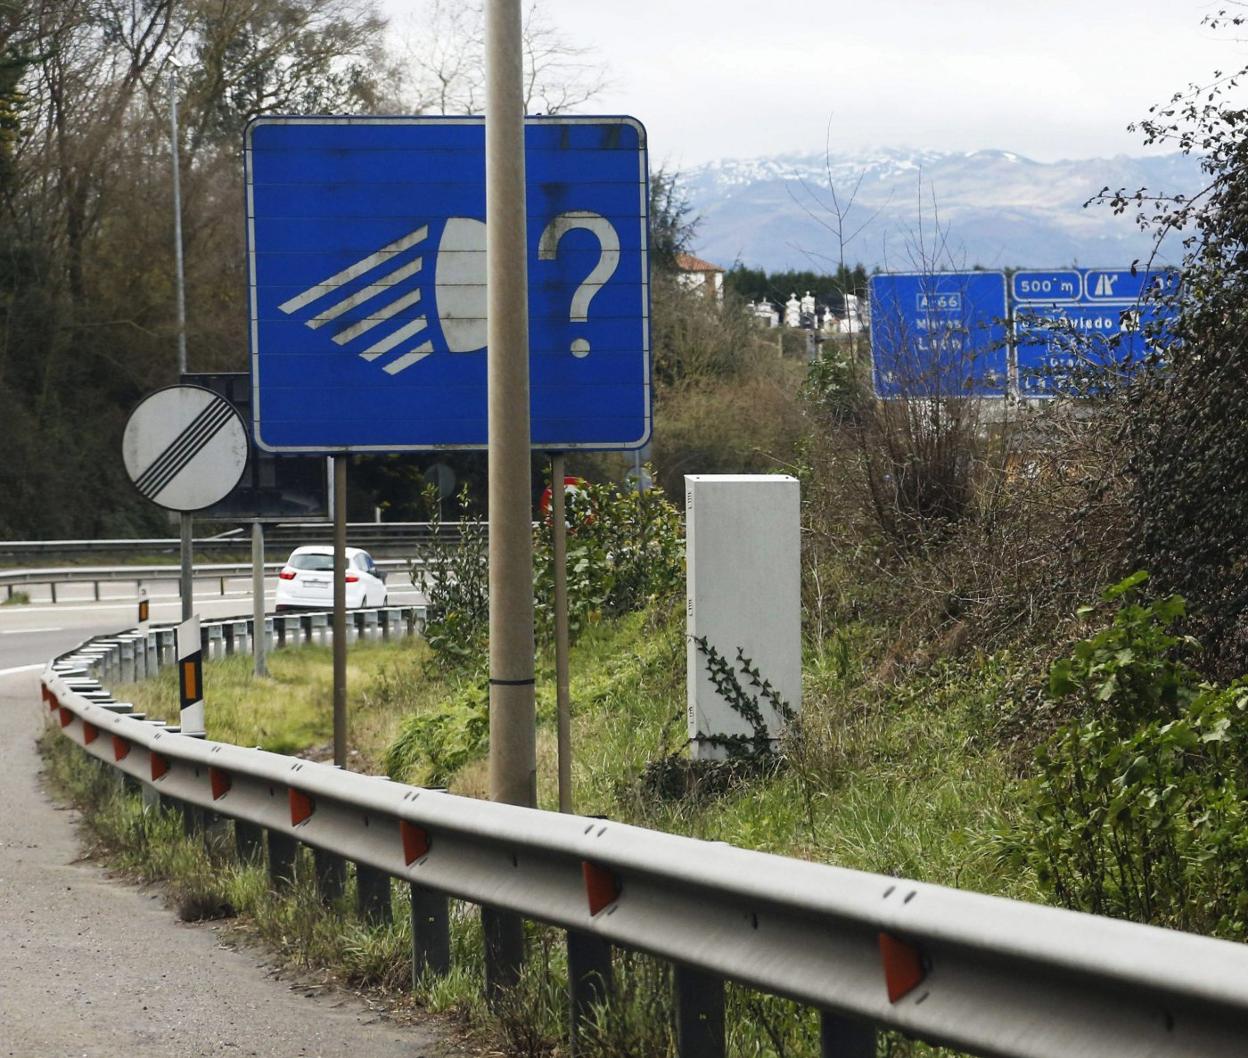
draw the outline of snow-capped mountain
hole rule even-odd
[[[695,242],[697,255],[727,268],[736,261],[770,270],[834,268],[838,255],[836,204],[844,212],[845,261],[897,271],[915,268],[1102,266],[1124,266],[1152,251],[1152,235],[1139,231],[1132,210],[1116,217],[1107,205],[1084,205],[1104,187],[1190,194],[1203,185],[1198,160],[1180,155],[1105,158],[1041,163],[1004,150],[953,152],[883,149],[859,155],[796,154],[716,161],[685,172],[681,178],[700,221]],[[1182,253],[1176,244],[1164,256],[1175,261]]]

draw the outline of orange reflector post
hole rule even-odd
[[[405,863],[409,865],[428,854],[432,845],[427,831],[405,820],[400,820],[400,830],[404,851]]]
[[[925,974],[920,951],[914,946],[881,931],[878,939],[888,996],[890,1003],[895,1003],[915,988],[924,978]]]
[[[125,758],[128,754],[130,750],[130,745],[127,740],[119,736],[112,735],[112,744],[115,761],[119,761]]]
[[[61,707],[59,711],[59,719],[61,727],[66,727],[72,722],[74,714],[67,708]]]
[[[216,768],[210,768],[209,771],[211,788],[213,799],[218,800],[231,790],[232,781],[229,773]]]
[[[311,796],[294,788],[289,788],[289,800],[292,825],[298,825],[310,818],[314,811],[314,803]]]
[[[156,781],[166,774],[170,769],[169,761],[158,754],[152,753],[150,759],[152,780]]]
[[[84,745],[92,743],[98,735],[98,729],[93,725],[84,721],[83,726],[83,735]]]
[[[617,900],[621,892],[621,886],[615,875],[608,869],[588,861],[581,861],[590,914],[594,916]]]
[[[198,657],[182,662],[183,691],[181,696],[188,701],[194,701],[200,699],[200,692],[198,684]]]

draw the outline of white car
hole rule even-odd
[[[276,594],[276,612],[300,609],[329,610],[333,605],[333,547],[326,545],[313,545],[295,548],[279,575]],[[361,549],[348,547],[346,551],[346,604],[348,608],[383,606],[388,602],[384,573],[378,570],[371,556]]]

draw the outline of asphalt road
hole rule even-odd
[[[0,674],[18,668],[37,665],[94,635],[112,633],[133,626],[137,618],[137,599],[131,598],[107,598],[99,602],[83,601],[0,606]],[[230,590],[223,596],[219,594],[217,580],[197,582],[196,609],[202,618],[251,615],[252,599],[249,587]],[[152,622],[176,622],[182,613],[175,586],[156,585],[150,598]],[[390,583],[389,600],[397,604],[418,603],[423,597],[413,588]],[[273,578],[269,578],[265,588],[270,610],[273,598]]]
[[[81,860],[75,813],[55,806],[41,789],[35,739],[45,720],[37,689],[42,660],[96,632],[113,631],[130,624],[131,603],[116,611],[107,605],[3,608],[0,612],[0,893],[0,1058],[199,1058],[203,1056],[429,1058],[457,1053],[437,1026],[397,1026],[345,993],[311,995],[261,966],[257,955],[224,946],[217,926],[180,924],[156,893],[142,891]],[[247,612],[249,598],[205,602],[200,613]],[[153,620],[177,619],[177,598],[155,602]]]

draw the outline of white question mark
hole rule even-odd
[[[569,317],[571,322],[587,322],[590,303],[598,291],[612,277],[619,263],[620,253],[619,235],[611,222],[599,214],[589,211],[570,211],[558,215],[546,226],[539,240],[538,260],[552,260],[556,258],[560,240],[566,232],[576,229],[590,230],[599,241],[600,255],[594,267],[576,289],[571,300]],[[573,356],[583,358],[590,353],[590,343],[583,337],[572,341],[570,349]]]

